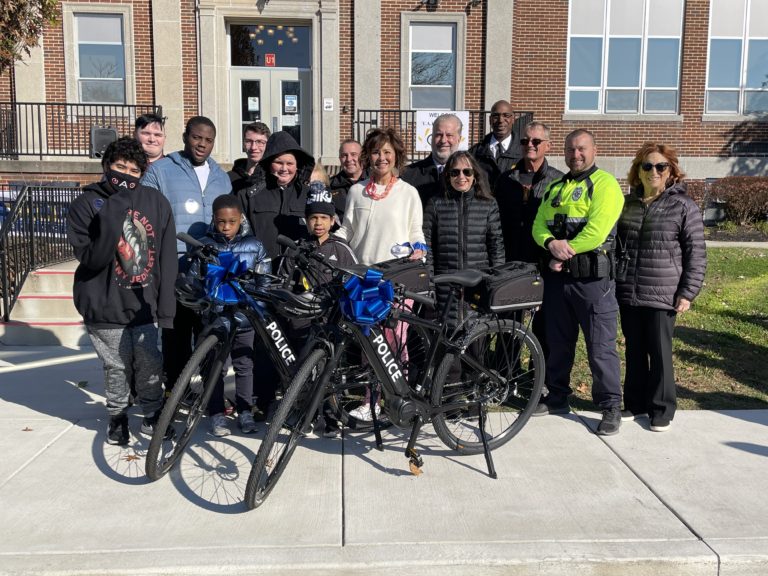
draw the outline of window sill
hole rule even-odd
[[[702,122],[725,122],[732,123],[749,122],[768,123],[768,113],[761,113],[757,114],[750,114],[746,115],[732,114],[702,114]]]
[[[574,113],[564,113],[562,117],[562,121],[580,121],[584,122],[593,121],[603,122],[607,121],[630,122],[682,122],[684,117],[678,114],[596,114]]]

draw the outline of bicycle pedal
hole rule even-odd
[[[420,465],[413,459],[412,458],[409,462],[409,467],[410,471],[413,475],[418,476],[422,474],[423,472]]]

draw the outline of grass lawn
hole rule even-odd
[[[678,406],[682,409],[768,409],[768,250],[748,248],[709,248],[708,253],[708,267],[702,291],[689,312],[678,316],[674,342],[675,369],[678,386]],[[572,379],[577,398],[573,403],[576,408],[594,410],[591,400],[591,380],[583,339],[580,338]],[[619,351],[622,362],[622,379],[623,375],[624,340],[619,331]]]

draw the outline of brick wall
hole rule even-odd
[[[0,101],[8,102],[12,100],[13,90],[14,92],[13,83],[13,69],[7,71],[0,75]]]
[[[131,2],[133,9],[133,31],[136,104],[152,104],[154,100],[153,49],[151,33],[151,0],[135,0]],[[41,96],[41,101],[52,102],[67,102],[66,87],[63,23],[61,15],[61,6],[59,6],[58,24],[46,27],[44,35],[46,94]],[[125,5],[125,0],[80,0],[81,3],[108,4]]]
[[[24,182],[32,184],[43,182],[47,183],[54,182],[78,182],[80,186],[99,181],[101,178],[101,173],[96,174],[88,173],[53,173],[55,174],[26,172],[27,173],[0,173],[0,187],[6,184]]]
[[[425,6],[411,0],[388,0],[382,3],[381,28],[381,79],[380,84],[382,108],[400,109],[400,84],[401,76],[400,69],[401,47],[406,45],[406,39],[401,38],[401,13],[467,13],[466,28],[465,80],[464,109],[481,109],[484,98],[484,88],[485,46],[484,42],[486,21],[486,12],[484,3],[476,8],[469,8],[466,0],[442,0],[436,9],[427,11]]]
[[[352,125],[354,118],[354,113],[356,104],[354,98],[354,83],[355,61],[353,28],[354,30],[354,11],[353,0],[339,0],[339,48],[340,52],[339,69],[339,96],[338,111],[340,118],[340,141],[350,137],[354,137]],[[344,113],[344,106],[348,108]]]
[[[199,114],[198,89],[197,37],[194,7],[194,0],[180,0],[181,16],[182,62],[183,84],[182,88],[184,101],[184,124],[190,118]]]
[[[768,123],[703,122],[706,69],[708,42],[709,0],[687,0],[682,43],[682,67],[680,113],[684,118],[682,122],[570,121],[563,121],[565,97],[568,16],[567,3],[562,0],[519,0],[515,3],[513,44],[512,105],[517,109],[533,110],[536,118],[552,126],[554,144],[553,153],[562,151],[560,144],[568,132],[578,127],[590,129],[596,134],[601,156],[633,156],[639,145],[648,139],[674,145],[682,156],[717,156],[728,155],[731,141],[768,140]]]

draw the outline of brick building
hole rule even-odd
[[[39,47],[15,69],[0,76],[0,182],[89,181],[99,176],[98,160],[88,158],[90,126],[109,124],[126,133],[135,114],[159,105],[167,118],[168,151],[180,148],[184,122],[196,113],[211,117],[219,128],[214,157],[225,165],[239,157],[242,125],[256,119],[292,132],[306,149],[333,165],[340,139],[359,135],[370,123],[362,122],[363,110],[488,110],[496,99],[509,99],[516,110],[529,112],[553,128],[553,163],[562,166],[560,141],[572,129],[583,126],[597,133],[600,166],[622,178],[638,145],[650,139],[676,145],[691,180],[764,173],[768,160],[768,0],[326,0],[62,0],[59,22],[47,29]],[[381,111],[378,124],[388,122]]]

